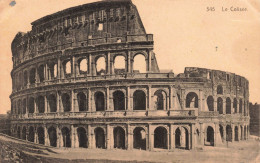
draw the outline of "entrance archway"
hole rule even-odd
[[[121,127],[118,127],[114,128],[113,135],[114,133],[114,148],[118,148],[125,149],[125,132],[123,128]]]
[[[70,131],[67,127],[63,127],[65,128],[62,128],[61,132],[62,132],[63,143],[63,147],[71,147],[71,144]]]
[[[205,144],[206,145],[214,146],[214,129],[210,126],[207,127],[207,133],[206,131],[207,137]]]
[[[136,127],[133,132],[133,136],[134,140],[133,141],[133,145],[135,149],[139,149],[146,150],[146,134],[145,130],[141,127]]]
[[[29,129],[28,141],[34,142],[34,137],[35,133],[34,132],[34,128],[31,126]]]
[[[38,140],[39,144],[44,144],[45,143],[44,136],[45,138],[44,134],[44,130],[43,127],[39,127],[37,130],[38,134]]]
[[[105,149],[105,134],[103,129],[99,127],[95,129],[95,138],[96,148],[101,148]]]
[[[50,143],[50,146],[57,147],[57,136],[56,129],[54,127],[50,127],[48,130],[49,139]]]
[[[168,133],[166,129],[163,127],[157,127],[154,132],[154,148],[156,148],[167,149],[168,147],[168,136],[167,132]]]
[[[78,128],[77,131],[78,139],[79,143],[79,147],[86,148],[87,148],[88,144],[87,135],[86,134],[86,130],[82,127]]]

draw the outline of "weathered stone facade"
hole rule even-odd
[[[32,30],[27,33],[18,33],[12,44],[13,60],[13,69],[11,74],[13,83],[13,91],[10,97],[12,105],[12,123],[11,132],[13,136],[37,143],[59,147],[71,147],[104,148],[109,149],[113,148],[153,150],[160,148],[171,150],[177,148],[192,149],[206,145],[218,146],[228,141],[240,141],[248,138],[249,130],[248,102],[249,96],[248,82],[245,78],[233,73],[199,68],[185,68],[185,72],[176,76],[171,72],[167,73],[160,72],[153,49],[153,35],[146,33],[136,7],[129,0],[124,1],[103,1],[71,8],[42,18],[32,23]],[[140,73],[133,68],[136,55],[143,56],[146,67],[146,72]],[[120,56],[124,58],[125,68],[120,70],[115,67],[116,58]],[[105,68],[99,71],[96,64],[100,58],[104,58]]]

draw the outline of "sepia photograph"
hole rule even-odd
[[[191,163],[260,163],[260,1],[256,0],[54,0],[0,0],[0,96],[0,163],[84,163]]]

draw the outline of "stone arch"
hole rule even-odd
[[[241,98],[239,101],[239,113],[242,113],[242,110],[243,102]]]
[[[189,149],[189,130],[185,127],[178,127],[175,131],[175,146],[176,148]]]
[[[24,140],[28,139],[26,137],[26,134],[27,130],[25,126],[22,128],[22,139]]]
[[[146,60],[145,55],[142,54],[142,53],[138,53],[134,55],[133,58],[133,62],[134,60],[133,65],[133,73],[145,73],[146,71],[146,66],[147,68],[146,64]]]
[[[43,96],[38,96],[37,100],[38,112],[40,113],[44,113],[45,111],[45,101]]]
[[[227,125],[226,128],[226,141],[230,141],[231,143],[232,139],[232,127],[229,125]]]
[[[198,108],[198,95],[194,92],[189,92],[186,96],[186,108]]]
[[[208,95],[207,100],[208,111],[214,111],[214,100],[213,96],[209,96]]]
[[[160,127],[162,126],[158,127],[154,130],[154,148],[158,148],[167,149],[168,147],[168,132],[166,128],[164,127]]]
[[[122,74],[126,73],[126,65],[125,61],[126,59],[124,55],[116,55],[113,60],[113,66],[115,75],[116,74]]]
[[[116,90],[118,91],[113,92],[113,96],[114,110],[125,110],[125,95],[122,91]]]
[[[156,110],[166,110],[167,108],[167,95],[165,91],[161,90],[157,90],[154,94],[155,99],[154,100],[154,106]]]
[[[208,126],[206,130],[206,140],[205,145],[214,146],[214,131],[213,127],[209,126]]]
[[[24,77],[23,80],[23,86],[26,87],[28,83],[28,76],[27,71],[24,71],[23,76]]]
[[[217,100],[217,111],[220,113],[218,114],[223,114],[223,101],[221,97],[218,97]]]
[[[35,72],[36,74],[36,69],[35,68],[31,68],[30,71],[29,76],[29,80],[30,84],[35,84],[36,80],[36,76]]]
[[[100,148],[105,149],[105,134],[104,129],[103,129],[99,127],[98,127],[94,130],[95,134],[95,140],[96,148]]]
[[[136,127],[133,131],[133,138],[134,138],[133,142],[133,146],[135,149],[139,149],[146,150],[146,132],[144,128],[140,127]]]
[[[62,103],[64,112],[70,112],[71,110],[71,101],[70,103],[71,99],[70,101],[70,95],[66,93],[62,94]]]
[[[35,133],[34,128],[35,127],[31,126],[29,128],[28,141],[33,142],[34,142]]]
[[[83,74],[88,72],[88,60],[86,58],[82,58],[78,60],[78,66],[79,74]]]
[[[134,105],[133,110],[146,110],[146,95],[144,91],[140,90],[136,90],[133,95],[133,101]]]
[[[77,135],[78,137],[79,147],[86,148],[88,147],[88,141],[86,132],[85,128],[81,127],[80,127],[78,128],[77,129]]]
[[[34,113],[35,108],[35,104],[34,106],[35,101],[33,97],[31,97],[30,96],[28,105],[29,113]]]
[[[40,65],[38,68],[37,72],[38,72],[39,81],[42,82],[44,81],[44,75],[45,77],[44,73],[45,73],[44,69],[45,69],[44,65]]]
[[[66,127],[63,127],[61,130],[63,143],[63,147],[71,147],[71,136],[70,129]]]
[[[237,99],[235,97],[233,103],[234,112],[237,113],[238,109],[237,111]]]
[[[235,141],[239,141],[238,128],[239,127],[235,126]]]
[[[56,96],[54,94],[50,94],[48,97],[48,101],[50,110],[50,112],[57,112],[57,103]]]
[[[223,89],[222,85],[218,85],[217,88],[217,94],[219,94],[223,95]]]
[[[79,110],[80,111],[87,111],[87,99],[85,93],[81,92],[80,91],[77,95],[78,104]]]
[[[228,96],[226,99],[226,114],[231,114],[231,100]]]
[[[54,127],[50,127],[48,130],[49,139],[50,143],[51,146],[56,147],[57,147],[57,133],[55,128]]]
[[[63,71],[65,76],[67,76],[71,75],[72,71],[72,67],[71,62],[70,60],[65,60],[63,63]]]
[[[96,92],[94,96],[95,98],[96,111],[105,111],[105,97],[103,92],[99,91],[97,92]]]
[[[113,131],[114,139],[114,148],[118,148],[125,149],[125,130],[121,127],[115,127]]]
[[[38,135],[38,140],[39,144],[45,144],[45,140],[44,129],[43,127],[38,127],[37,131]]]
[[[106,57],[104,56],[100,56],[96,58],[96,63],[95,61],[96,69],[96,74],[99,75],[105,75],[107,71],[106,68]]]

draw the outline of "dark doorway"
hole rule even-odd
[[[48,130],[49,137],[50,143],[51,146],[56,147],[57,147],[57,136],[56,129],[54,127],[50,127]]]
[[[70,131],[67,127],[63,127],[65,128],[62,128],[61,133],[62,131],[63,143],[63,147],[71,147],[71,144]]]
[[[125,148],[125,132],[123,128],[121,127],[118,127],[114,128],[113,135],[114,133],[114,148],[126,149]]]
[[[144,92],[140,90],[136,90],[138,91],[135,91],[133,95],[134,107],[133,109],[136,110],[146,110],[146,96]]]
[[[125,110],[125,96],[123,92],[121,91],[115,91],[113,94],[113,100],[114,106],[114,110]]]
[[[181,132],[179,128],[177,128],[175,132],[175,146],[176,148],[180,148],[181,146]]]
[[[238,128],[239,127],[235,126],[235,141],[239,141],[238,132]]]
[[[99,127],[95,129],[95,136],[96,144],[96,148],[100,148],[105,149],[105,137],[104,130],[101,128]]]
[[[44,140],[45,137],[44,132],[44,128],[43,127],[39,127],[37,131],[38,133],[38,140],[39,144],[44,144],[45,142],[45,138]]]
[[[207,129],[207,140],[206,138],[207,142],[206,140],[206,145],[214,146],[214,129],[210,126],[208,126]]]
[[[144,129],[140,127],[138,127],[134,129],[133,134],[133,139],[134,137],[133,144],[135,145],[133,145],[135,149],[139,149],[146,150],[146,133]]]
[[[86,96],[83,92],[79,92],[81,93],[78,93],[77,97],[78,101],[79,111],[86,111],[87,109]]]
[[[105,111],[105,101],[104,94],[101,92],[96,92],[95,95],[95,99],[96,111]]]
[[[28,141],[33,142],[34,142],[34,138],[35,134],[34,132],[34,128],[31,126],[29,129]]]
[[[78,139],[79,143],[79,147],[86,148],[87,148],[88,141],[87,140],[86,130],[82,127],[81,127],[77,129]]]
[[[69,95],[65,93],[65,94],[62,95],[62,101],[64,112],[70,112],[71,108],[70,97]]]
[[[167,130],[163,127],[157,127],[154,132],[154,148],[158,148],[167,149],[168,147],[167,142],[168,144],[167,138],[168,134],[167,136]]]

